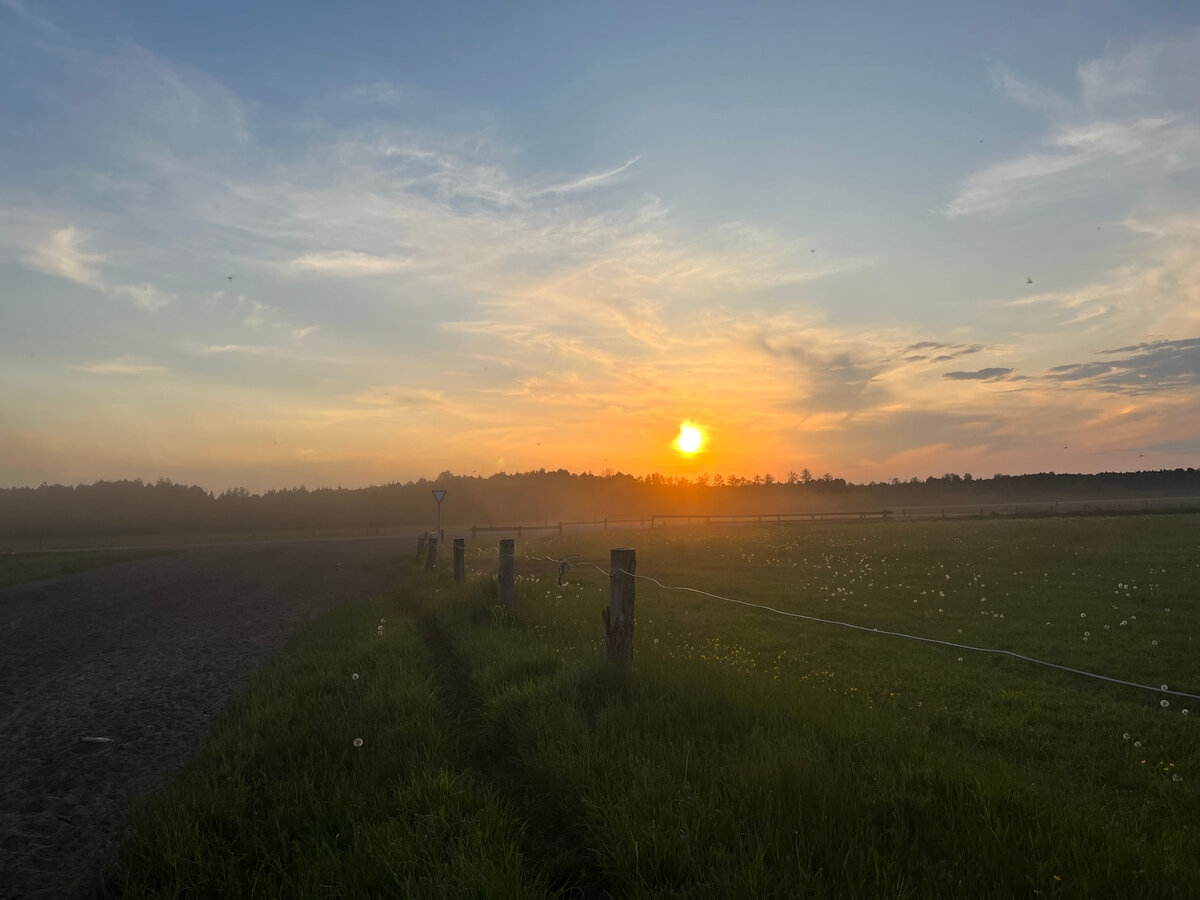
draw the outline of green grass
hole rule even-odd
[[[410,572],[394,596],[342,609],[304,635],[267,673],[181,780],[148,807],[101,895],[538,896],[1160,897],[1200,895],[1198,703],[1085,678],[1017,660],[785,617],[638,580],[636,658],[631,675],[604,666],[601,609],[607,604],[608,578],[595,568],[575,564],[560,588],[554,564],[527,557],[574,555],[606,569],[608,546],[636,546],[639,574],[795,613],[1016,652],[1116,677],[1200,693],[1197,653],[1200,516],[1150,516],[681,529],[579,536],[520,544],[515,615],[500,614],[486,573],[456,587],[443,573]],[[494,572],[494,549],[480,546],[470,556],[472,569]]]
[[[40,553],[0,553],[0,588],[100,567],[119,562],[171,552],[163,550],[130,550],[126,551],[87,551]]]

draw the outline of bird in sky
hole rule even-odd
[[[1027,276],[1026,283],[1027,284],[1032,284],[1033,282],[1032,278]]]
[[[816,250],[814,249],[810,249],[810,253],[814,253],[815,255]]]
[[[227,280],[233,280],[233,276],[232,275],[228,275],[226,276]]]

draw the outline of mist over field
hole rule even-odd
[[[603,524],[672,516],[696,517],[818,514],[822,513],[927,514],[948,507],[953,515],[1052,512],[1074,512],[1105,509],[1176,509],[1200,506],[1200,469],[1087,475],[1045,474],[980,478],[952,473],[904,482],[852,484],[828,474],[815,477],[806,470],[782,476],[700,476],[693,480],[686,477],[572,474],[563,469],[483,477],[442,474],[435,479],[357,489],[297,489],[254,494],[241,488],[214,495],[200,487],[157,481],[98,482],[90,485],[0,489],[0,536],[12,540],[43,536],[170,535],[241,532],[302,532],[338,529],[415,533],[437,521],[433,490],[447,491],[442,505],[443,524],[456,528],[574,523]]]

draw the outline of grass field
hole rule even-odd
[[[678,529],[589,535],[519,543],[516,612],[504,615],[494,604],[494,548],[473,548],[468,565],[479,572],[460,587],[448,578],[448,555],[436,576],[413,568],[391,594],[340,609],[304,633],[262,676],[181,778],[144,808],[115,868],[93,887],[96,896],[462,896],[826,897],[1200,897],[1198,700],[1104,682],[1006,657],[781,616],[638,580],[635,671],[627,675],[604,666],[601,612],[609,596],[607,570],[609,546],[637,547],[638,574],[799,614],[1022,654],[1126,680],[1200,694],[1200,516],[1180,515]],[[576,560],[560,587],[552,557]]]
[[[132,559],[170,552],[166,550],[118,550],[72,551],[48,553],[0,553],[0,588],[22,583],[74,573]]]

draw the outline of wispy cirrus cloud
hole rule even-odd
[[[1082,186],[1105,179],[1128,190],[1146,188],[1178,174],[1182,167],[1192,167],[1200,144],[1200,76],[1193,62],[1200,54],[1200,38],[1193,36],[1167,41],[1142,43],[1080,64],[1076,74],[1078,89],[1073,98],[1023,79],[1002,65],[992,66],[991,75],[994,90],[1046,118],[1047,128],[1035,149],[992,164],[964,179],[941,212],[950,219],[1048,205],[1060,196],[1075,197]]]
[[[294,272],[311,272],[328,276],[353,278],[396,273],[411,267],[412,261],[406,258],[377,256],[356,251],[330,251],[308,253],[292,260],[289,267]]]
[[[161,374],[170,370],[166,366],[149,362],[139,357],[132,355],[125,355],[115,359],[73,366],[75,369],[92,374],[107,375],[142,376]]]
[[[526,196],[530,199],[551,194],[567,194],[600,186],[610,182],[628,170],[640,160],[641,156],[635,156],[622,165],[606,171],[591,173],[577,177],[568,181],[529,191]]]
[[[150,283],[126,284],[109,282],[101,273],[100,266],[106,259],[105,255],[84,251],[83,246],[87,241],[87,235],[73,225],[56,230],[24,257],[24,262],[34,269],[93,288],[112,296],[127,299],[140,309],[151,312],[160,309],[177,298]]]
[[[1137,174],[1140,167],[1144,178],[1159,174],[1174,164],[1171,160],[1200,146],[1200,132],[1193,123],[1178,117],[1157,117],[1122,121],[1096,121],[1058,126],[1044,141],[1049,150],[1028,153],[1015,159],[999,162],[967,178],[942,212],[950,219],[987,213],[1003,213],[1014,208],[1042,204],[1048,200],[1046,184],[1061,184],[1068,174],[1075,179],[1103,177],[1120,171],[1126,176]]]
[[[88,253],[82,248],[87,238],[74,226],[69,226],[54,232],[36,246],[25,256],[24,261],[30,266],[45,273],[92,287],[102,287],[103,280],[96,265],[106,260],[102,254]]]

